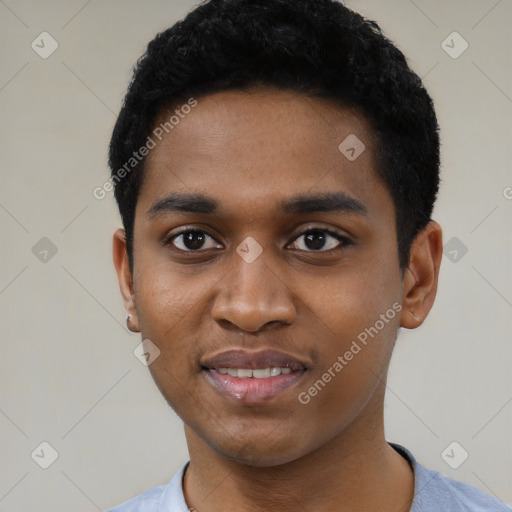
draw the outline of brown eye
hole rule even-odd
[[[201,249],[208,249],[221,247],[212,237],[203,231],[197,230],[189,230],[176,234],[167,241],[182,251],[197,251]]]
[[[295,240],[292,245],[292,248],[300,250],[310,251],[323,252],[351,245],[351,242],[347,238],[335,233],[322,229],[312,229],[303,233],[298,237]]]
[[[315,231],[307,234],[304,238],[304,242],[307,247],[312,250],[319,250],[323,249],[326,244],[327,240],[329,236],[322,232]]]

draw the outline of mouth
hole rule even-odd
[[[250,378],[263,379],[288,374],[292,372],[291,368],[287,367],[268,367],[266,368],[257,369],[241,368],[215,368],[214,370],[221,374],[226,375],[226,374],[237,378]]]
[[[253,352],[242,350],[230,350],[204,360],[201,364],[201,369],[207,380],[222,396],[241,404],[253,404],[271,401],[297,385],[303,378],[308,369],[307,364],[288,354],[272,350]]]

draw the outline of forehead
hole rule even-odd
[[[368,201],[388,192],[376,173],[375,138],[364,117],[355,111],[335,104],[328,100],[319,99],[293,92],[270,89],[257,89],[245,92],[224,92],[198,98],[196,107],[181,110],[179,105],[160,113],[151,136],[156,144],[146,158],[143,183],[139,196],[140,207],[148,209],[155,199],[174,192],[193,194],[201,193],[218,198],[222,206],[244,205],[244,209],[281,204],[286,197],[338,190]]]

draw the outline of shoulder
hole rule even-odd
[[[392,444],[393,448],[408,460],[414,472],[415,480],[414,499],[410,512],[438,512],[443,509],[452,512],[512,512],[506,504],[470,485],[452,479],[436,471],[427,469],[420,464],[409,451],[399,445]]]
[[[166,486],[161,485],[161,486],[154,487],[118,505],[113,508],[107,510],[106,512],[158,512],[159,503]]]
[[[184,473],[189,463],[189,461],[179,469],[168,484],[154,487],[144,492],[113,508],[107,510],[106,512],[157,512],[170,511],[177,512],[188,511],[183,495],[182,486],[182,481]]]
[[[467,484],[445,477],[441,475],[452,495],[463,506],[463,510],[482,512],[494,511],[505,512],[510,512],[512,509],[507,506],[506,504],[491,496]]]

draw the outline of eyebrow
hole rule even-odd
[[[148,211],[147,216],[151,219],[153,219],[164,214],[177,211],[182,212],[187,212],[209,214],[213,214],[217,210],[218,204],[216,201],[205,196],[197,194],[172,194],[154,203]]]
[[[300,195],[285,201],[282,205],[282,209],[288,213],[297,213],[302,214],[306,213],[325,212],[353,213],[368,216],[368,209],[359,201],[351,197],[347,194],[343,192],[333,192],[314,195]]]
[[[313,195],[299,195],[286,200],[281,203],[280,208],[287,213],[305,214],[319,212],[329,212],[350,213],[368,216],[368,209],[359,201],[342,192],[333,192]],[[208,214],[214,214],[218,209],[219,204],[216,200],[200,194],[171,194],[153,204],[147,213],[148,218],[154,219],[167,213],[177,212],[184,212]]]

